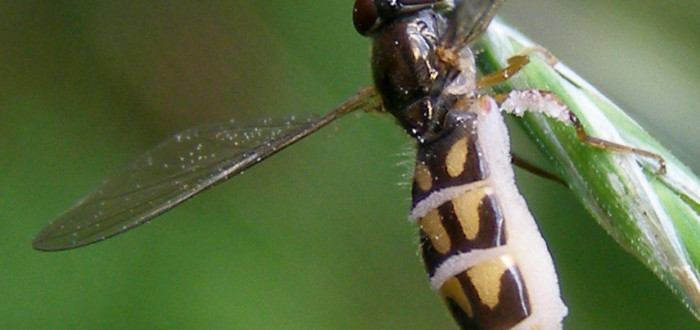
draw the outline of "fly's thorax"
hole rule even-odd
[[[390,109],[403,107],[421,98],[430,92],[438,79],[442,79],[445,70],[436,53],[439,39],[444,28],[444,19],[434,11],[424,10],[410,16],[399,17],[389,22],[379,31],[372,35],[373,40],[372,51],[372,68],[375,85],[382,96],[386,107]]]
[[[456,100],[476,97],[476,74],[474,57],[468,46],[459,50],[446,48],[440,42],[445,29],[445,17],[434,10],[424,9],[405,16],[398,16],[384,23],[373,32],[372,67],[375,85],[382,98],[384,107],[393,115],[409,134],[418,139],[420,143],[431,140],[442,133],[446,114],[454,109],[453,104]]]
[[[418,137],[429,131],[431,121],[440,121],[440,112],[433,103],[440,93],[446,76],[446,66],[436,55],[439,39],[445,27],[444,17],[432,10],[421,10],[409,16],[397,17],[389,22],[373,35],[372,64],[374,83],[382,98],[384,107],[398,119],[399,123],[412,135]]]

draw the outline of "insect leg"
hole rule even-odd
[[[664,158],[657,154],[649,151],[620,144],[592,136],[587,133],[577,117],[573,113],[569,111],[571,121],[576,131],[579,140],[588,145],[596,148],[618,152],[633,154],[653,159],[659,164],[656,173],[658,175],[663,175],[666,171],[666,164]]]
[[[521,117],[525,111],[532,111],[542,113],[549,117],[569,125],[573,126],[576,131],[577,137],[580,141],[588,145],[596,148],[618,152],[633,154],[653,159],[658,163],[658,168],[656,172],[659,175],[664,174],[666,170],[665,160],[659,155],[649,151],[624,145],[614,142],[602,139],[588,134],[578,118],[553,92],[534,90],[516,90],[506,94],[499,94],[494,97],[500,106],[501,110]]]

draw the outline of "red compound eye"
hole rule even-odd
[[[356,0],[353,9],[353,22],[356,29],[359,34],[363,35],[367,35],[372,29],[375,25],[379,19],[379,16],[375,4],[375,0]]]

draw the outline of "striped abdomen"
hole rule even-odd
[[[431,284],[443,297],[459,325],[466,329],[557,328],[566,314],[566,308],[560,298],[557,277],[546,246],[526,205],[516,188],[510,163],[508,134],[498,109],[491,98],[483,96],[473,102],[468,112],[449,113],[452,118],[440,137],[428,144],[419,146],[413,188],[413,206],[411,217],[420,225],[420,241],[424,260]]]

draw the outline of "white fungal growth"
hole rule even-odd
[[[509,93],[507,98],[500,106],[500,110],[517,116],[521,116],[527,111],[542,113],[547,116],[566,124],[572,124],[569,109],[556,97],[549,93],[537,90],[514,90]]]

